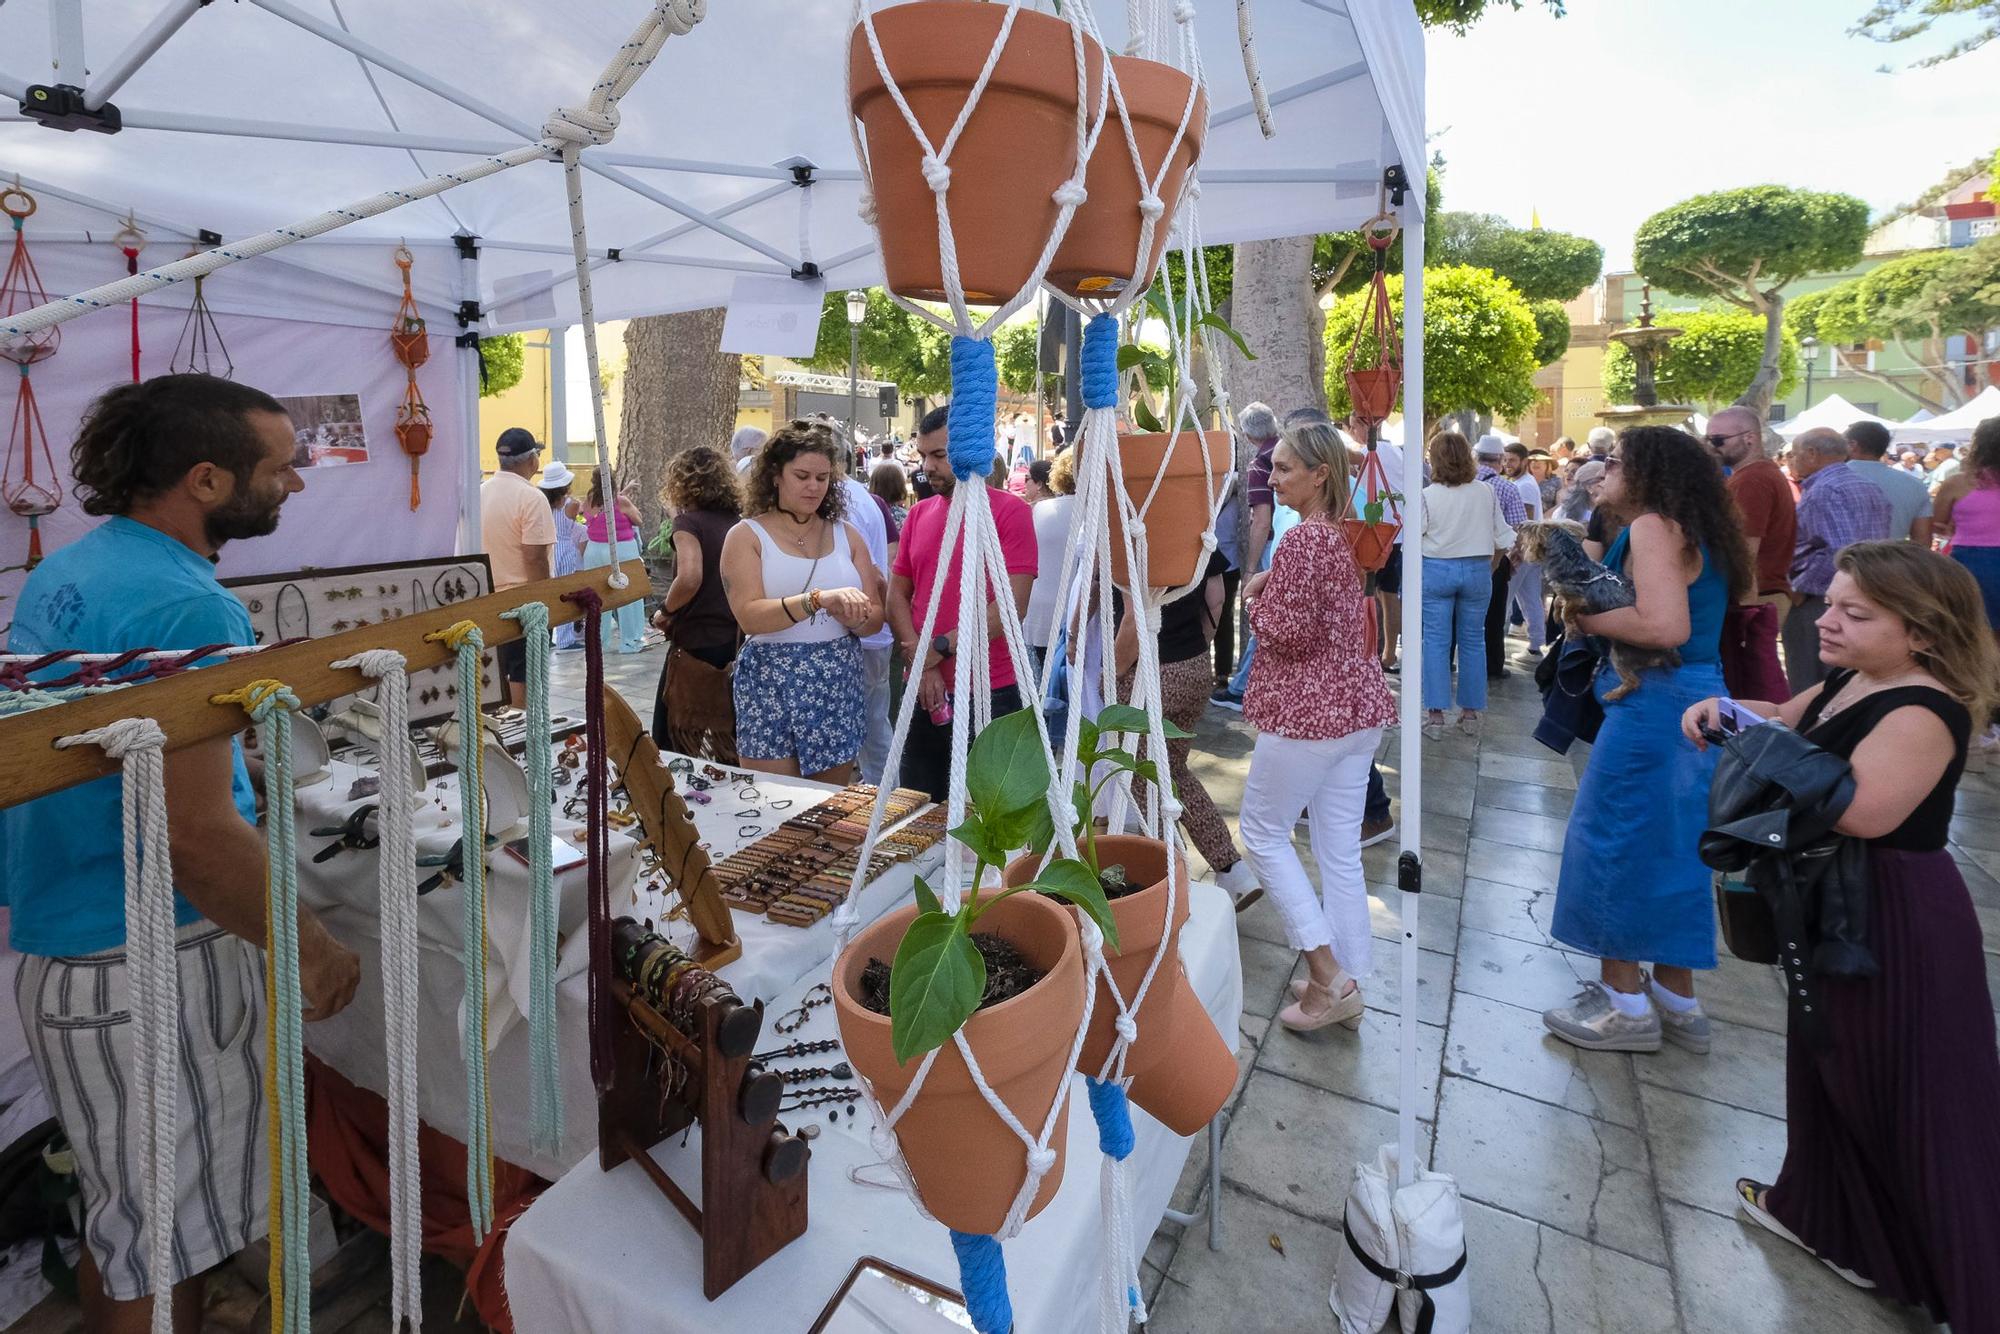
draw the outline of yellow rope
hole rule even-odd
[[[214,705],[239,704],[246,713],[252,713],[269,698],[286,689],[282,682],[270,679],[260,679],[249,683],[235,691],[212,696],[209,702]]]
[[[480,631],[480,627],[473,620],[461,620],[446,628],[425,635],[426,642],[442,642],[454,651],[458,650],[470,634]]]

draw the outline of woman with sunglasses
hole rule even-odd
[[[1581,780],[1565,838],[1552,930],[1558,942],[1600,958],[1600,979],[1586,983],[1570,1004],[1544,1012],[1544,1023],[1555,1036],[1584,1049],[1654,1052],[1666,1038],[1696,1053],[1709,1050],[1709,1024],[1694,996],[1694,970],[1716,966],[1711,874],[1698,855],[1714,761],[1681,735],[1680,715],[1699,700],[1723,693],[1718,649],[1725,610],[1753,580],[1751,559],[1714,457],[1698,440],[1671,427],[1627,429],[1607,466],[1599,502],[1634,517],[1606,554],[1605,563],[1635,584],[1636,605],[1579,618],[1581,631],[1652,650],[1677,649],[1680,665],[1644,669],[1637,688],[1617,699],[1605,698],[1620,682],[1606,664],[1593,685],[1606,714]]]

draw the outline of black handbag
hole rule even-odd
[[[1780,961],[1774,913],[1763,895],[1744,882],[1719,872],[1714,877],[1714,893],[1717,916],[1725,945],[1736,958],[1753,964],[1772,965]]]

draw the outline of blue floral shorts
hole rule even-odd
[[[801,775],[812,775],[854,760],[862,747],[867,723],[863,665],[857,641],[850,635],[837,640],[803,644],[746,643],[736,660],[733,689],[739,754],[745,759],[773,760],[796,757]]]

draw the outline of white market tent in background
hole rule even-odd
[[[1786,440],[1790,440],[1810,429],[1823,428],[1843,431],[1849,426],[1862,421],[1876,422],[1890,430],[1894,443],[1927,443],[1943,437],[1936,434],[1936,421],[1916,425],[1898,422],[1864,411],[1836,392],[1802,412],[1798,416],[1776,424],[1773,429]]]
[[[1970,442],[1972,431],[1984,420],[2000,416],[2000,386],[1988,385],[1975,397],[1952,411],[1932,417],[1922,423],[1921,429],[1932,433],[1930,438],[1941,442],[1959,444]]]

